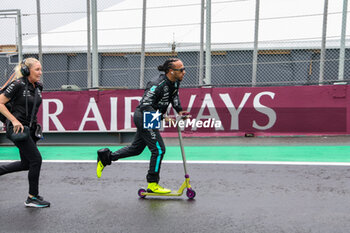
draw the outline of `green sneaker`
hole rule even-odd
[[[98,160],[97,164],[96,173],[98,178],[100,178],[102,174],[102,172],[105,166],[104,166],[100,160]]]
[[[147,192],[150,192],[162,194],[170,193],[171,191],[172,190],[161,187],[158,183],[154,182],[150,183],[148,183]]]

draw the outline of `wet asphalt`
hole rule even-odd
[[[95,164],[89,163],[70,164],[66,163],[43,163],[41,175],[40,194],[52,204],[51,208],[37,209],[23,207],[28,188],[26,172],[13,173],[0,177],[0,232],[153,232],[185,232],[231,232],[277,233],[332,232],[350,232],[350,166],[255,165],[223,164],[187,164],[192,185],[197,194],[194,200],[188,200],[185,194],[180,197],[149,197],[141,200],[137,195],[138,189],[145,185],[145,175],[149,164],[123,163],[117,162],[106,168],[100,180],[95,177]],[[161,184],[169,188],[177,189],[184,180],[182,164],[163,163],[161,174]]]

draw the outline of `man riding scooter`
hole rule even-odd
[[[131,145],[121,149],[112,153],[108,148],[100,149],[98,152],[97,169],[96,168],[97,177],[100,178],[103,170],[107,165],[111,165],[112,161],[116,161],[125,158],[138,155],[142,153],[146,146],[150,149],[151,153],[150,163],[148,173],[146,177],[148,183],[147,192],[161,193],[169,193],[172,191],[159,185],[159,176],[161,165],[165,152],[165,145],[158,129],[144,128],[144,114],[147,113],[159,114],[162,119],[168,108],[170,103],[179,115],[187,115],[189,112],[183,111],[179,99],[178,92],[179,86],[186,72],[182,61],[176,58],[166,60],[164,64],[158,67],[158,71],[163,71],[166,73],[160,75],[157,79],[153,80],[148,83],[143,96],[139,104],[134,113],[134,122],[137,128],[137,132]],[[164,120],[170,120],[165,117]]]

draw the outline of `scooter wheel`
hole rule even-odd
[[[196,192],[195,191],[191,189],[187,189],[186,194],[189,199],[193,199],[196,195]]]
[[[138,190],[138,195],[140,198],[144,198],[147,196],[145,195],[141,194],[146,192],[146,190],[142,188]]]

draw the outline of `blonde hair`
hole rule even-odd
[[[15,73],[15,75],[13,79],[14,80],[18,79],[22,77],[23,77],[23,75],[21,71],[22,66],[25,65],[30,69],[33,65],[34,64],[40,61],[35,58],[31,57],[30,57],[28,58],[27,58],[22,61],[17,65],[16,66],[14,69]],[[24,60],[24,65],[23,63]]]

